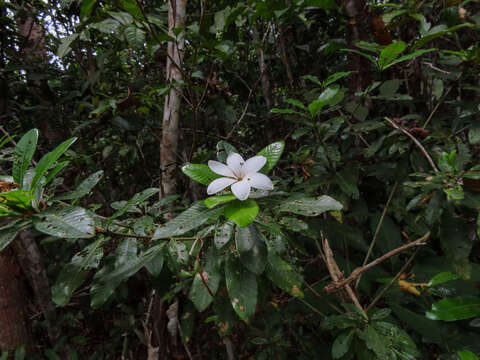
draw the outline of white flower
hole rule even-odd
[[[226,160],[227,165],[221,163],[217,161],[210,160],[208,163],[210,169],[217,174],[225,176],[214,180],[209,185],[206,192],[210,195],[220,192],[231,185],[231,190],[235,197],[242,201],[248,198],[252,187],[261,190],[273,190],[273,185],[270,179],[265,175],[258,172],[265,164],[267,160],[264,156],[254,156],[246,161],[237,153],[231,153]]]

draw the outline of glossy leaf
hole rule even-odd
[[[220,225],[215,228],[214,242],[217,249],[220,249],[224,247],[232,238],[234,233],[235,225],[233,222],[229,221],[226,222]]]
[[[80,287],[87,277],[90,271],[98,267],[103,256],[103,249],[100,247],[105,239],[99,239],[85,248],[74,256],[68,264],[64,265],[52,287],[52,298],[55,303],[60,306],[65,306],[70,300],[75,290],[76,290]]]
[[[335,98],[335,96],[339,93],[340,89],[338,86],[334,86],[336,87],[330,87],[326,89],[320,94],[318,98],[311,103],[308,107],[312,118],[317,116],[320,113],[324,106],[328,105],[332,105],[331,104]]]
[[[259,275],[264,271],[267,261],[267,248],[264,240],[256,228],[255,224],[251,224],[246,227],[239,227],[235,233],[235,238],[236,248],[240,255],[240,261],[248,270],[255,274]]]
[[[140,49],[144,47],[145,45],[145,32],[137,27],[136,25],[132,24],[131,24],[124,29],[124,34],[127,41],[133,48]]]
[[[406,43],[402,41],[398,41],[392,43],[384,48],[380,53],[378,61],[378,65],[379,69],[383,70],[386,66],[393,62],[406,48]]]
[[[459,278],[459,275],[455,274],[451,272],[443,272],[436,275],[430,280],[428,284],[430,287],[439,285],[449,281],[455,280]]]
[[[243,227],[247,226],[252,223],[258,214],[259,210],[259,207],[255,200],[251,199],[244,200],[246,201],[235,200],[226,205],[224,212],[224,216],[228,219],[236,223],[239,227]]]
[[[268,260],[265,271],[267,277],[277,286],[281,289],[287,292],[293,296],[303,298],[304,296],[302,289],[302,285],[303,279],[294,269],[291,265],[286,262],[277,254],[272,246],[268,246]]]
[[[157,188],[149,188],[137,194],[136,194],[120,208],[109,218],[109,222],[121,216],[126,212],[132,207],[136,205],[140,204],[152,196],[156,194],[161,190]]]
[[[479,358],[472,352],[468,350],[464,350],[462,351],[458,351],[457,354],[459,356],[460,360],[478,360]]]
[[[202,202],[198,202],[168,222],[163,226],[158,227],[154,233],[153,240],[172,237],[181,235],[198,227],[208,221],[212,221],[218,218],[224,210],[224,208],[220,206],[209,210]]]
[[[19,232],[20,230],[16,227],[12,227],[12,228],[0,231],[0,252],[6,248],[15,238]]]
[[[204,204],[208,207],[206,208],[212,208],[218,205],[226,203],[236,199],[235,195],[229,194],[231,195],[219,195],[208,197],[208,198],[204,200]]]
[[[32,129],[22,136],[22,137],[15,147],[13,155],[13,162],[12,173],[14,182],[15,182],[21,185],[23,182],[23,178],[30,164],[36,149],[38,137],[38,129]]]
[[[356,330],[353,329],[342,332],[339,336],[338,335],[335,339],[332,345],[332,355],[333,359],[338,359],[345,355],[349,350],[353,339],[354,337],[355,331]]]
[[[433,320],[454,321],[471,318],[480,315],[480,297],[456,297],[454,298],[446,298],[432,304],[431,310],[426,313],[427,318]]]
[[[34,175],[30,186],[30,190],[33,191],[37,188],[36,187],[42,178],[46,173],[54,164],[58,159],[58,158],[66,152],[71,145],[75,142],[77,138],[72,138],[63,142],[59,145],[52,151],[43,156],[40,160],[37,165],[34,169]]]
[[[201,164],[192,164],[188,163],[188,164],[183,165],[181,169],[183,173],[193,180],[198,182],[203,185],[208,185],[214,180],[222,176],[213,172],[207,165]]]
[[[60,58],[61,58],[68,54],[71,50],[71,46],[72,42],[76,40],[79,36],[81,34],[77,33],[75,33],[61,39],[61,42],[57,49],[56,55]]]
[[[74,201],[88,194],[93,188],[101,179],[103,175],[103,171],[101,170],[86,178],[83,182],[79,184],[75,190],[61,194],[54,199],[58,200],[72,200]]]
[[[399,58],[386,65],[381,69],[384,70],[392,66],[401,62],[402,62],[416,58],[424,54],[437,50],[438,49],[422,49],[424,50],[419,50],[415,51],[412,53],[402,56]]]
[[[157,245],[138,255],[137,254],[137,239],[125,238],[121,242],[113,254],[109,255],[106,259],[105,264],[94,276],[90,290],[91,300],[91,307],[97,307],[103,305],[113,293],[120,283],[126,280],[152,261],[157,255],[163,251],[164,244]]]
[[[202,276],[197,272],[195,276],[188,296],[195,306],[195,307],[199,312],[203,312],[213,301],[213,297],[208,290],[209,289],[214,296],[218,289],[221,278],[220,270],[218,262],[219,259],[215,247],[210,247],[205,256],[205,261],[200,268],[202,272]],[[205,284],[204,281],[208,284],[208,289]]]
[[[49,235],[61,238],[89,238],[95,236],[95,231],[94,220],[91,216],[85,209],[78,207],[69,207],[58,210],[53,210],[34,216],[34,226],[36,230]]]
[[[259,171],[266,174],[272,170],[279,160],[282,155],[285,145],[285,141],[280,141],[271,144],[266,147],[260,151],[257,155],[260,155],[266,157],[267,161],[263,168]]]
[[[342,204],[330,197],[325,195],[315,198],[307,198],[303,197],[295,198],[288,199],[281,203],[278,209],[279,212],[289,212],[305,216],[317,216],[327,211],[337,211],[343,208]]]
[[[256,276],[241,265],[240,260],[230,255],[227,259],[225,266],[225,274],[226,284],[231,304],[238,316],[243,320],[248,322],[255,313],[257,301],[257,291],[258,293]]]
[[[239,153],[237,149],[234,146],[227,142],[223,140],[222,140],[217,143],[216,149],[217,151],[217,159],[219,162],[226,163],[226,160],[229,154],[234,153]]]

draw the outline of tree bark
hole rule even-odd
[[[45,269],[43,265],[41,253],[30,229],[27,229],[20,232],[17,238],[11,245],[15,252],[18,261],[34,293],[36,302],[43,314],[46,320],[48,328],[48,337],[53,346],[59,337],[59,334],[54,330],[55,312],[55,305],[51,299],[51,289]]]
[[[356,42],[361,40],[368,41],[369,26],[368,21],[367,6],[365,0],[346,0],[343,5],[346,14],[349,18],[347,28],[348,46],[352,49],[356,49]],[[350,51],[348,55],[349,59],[350,70],[354,71],[350,76],[349,88],[352,94],[361,91],[370,84],[370,73],[369,68],[370,64],[367,59]]]
[[[162,136],[160,152],[160,158],[162,177],[161,182],[162,196],[174,194],[176,192],[177,180],[176,176],[179,133],[180,129],[179,124],[179,120],[182,90],[180,83],[183,78],[182,70],[182,66],[184,47],[184,34],[183,30],[177,37],[174,33],[174,29],[184,26],[186,14],[186,0],[168,0],[169,35],[177,40],[168,42],[166,72],[166,82],[174,86],[165,98],[164,111],[162,125]]]
[[[0,352],[13,349],[23,344],[30,348],[32,343],[30,334],[26,327],[24,310],[26,306],[25,299],[25,294],[19,266],[11,249],[7,248],[0,253]]]

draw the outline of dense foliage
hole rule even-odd
[[[0,296],[0,359],[289,359],[478,359],[480,328],[480,7],[477,0],[413,1],[257,0],[227,2],[56,0],[32,1],[1,1],[0,59],[0,288],[7,289]],[[207,195],[208,185],[222,177],[231,187],[249,176],[263,179],[244,199],[230,188]],[[256,159],[262,166],[240,175],[230,154]],[[186,6],[184,26],[172,27],[172,6]],[[178,111],[179,127],[166,127],[165,113]],[[211,159],[229,165],[220,174]],[[16,306],[23,321],[11,321]],[[179,96],[180,108],[173,111],[174,95]],[[167,151],[175,155],[174,163],[165,158]]]

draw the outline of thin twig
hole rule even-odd
[[[421,143],[408,131],[388,117],[384,117],[390,124],[390,125],[396,129],[401,131],[411,139],[424,155],[431,166],[435,172],[439,172],[439,171],[432,159]]]
[[[371,254],[380,230],[391,201],[393,197],[393,195],[396,189],[398,182],[395,182],[382,213],[378,223],[372,240],[369,247],[366,255],[362,264],[362,267],[366,265],[369,259]],[[360,281],[360,277],[359,277],[356,283],[355,288],[357,289]]]
[[[424,130],[428,124],[433,117],[433,116],[436,112],[447,96],[450,91],[451,91],[452,87],[450,87],[443,95],[439,100],[434,108],[427,119],[422,127]]]
[[[379,292],[373,300],[367,307],[366,309],[367,311],[375,305],[380,299],[383,295],[398,279],[401,275],[403,273],[413,260],[417,253],[419,252],[420,248],[417,248],[413,254],[410,257],[393,279]]]
[[[325,287],[325,290],[328,294],[334,292],[341,288],[348,286],[349,283],[353,281],[359,276],[366,271],[372,268],[386,260],[391,257],[396,255],[401,252],[413,247],[418,246],[423,246],[426,242],[430,235],[430,232],[427,232],[424,236],[412,242],[406,244],[387,253],[368,264],[364,266],[357,268],[352,272],[348,278],[337,281],[334,280],[332,283]]]
[[[309,284],[305,282],[304,283],[304,284],[314,295],[315,296],[323,301],[325,301],[327,304],[328,305],[337,312],[341,314],[343,313],[343,311],[327,300],[320,294]]]

